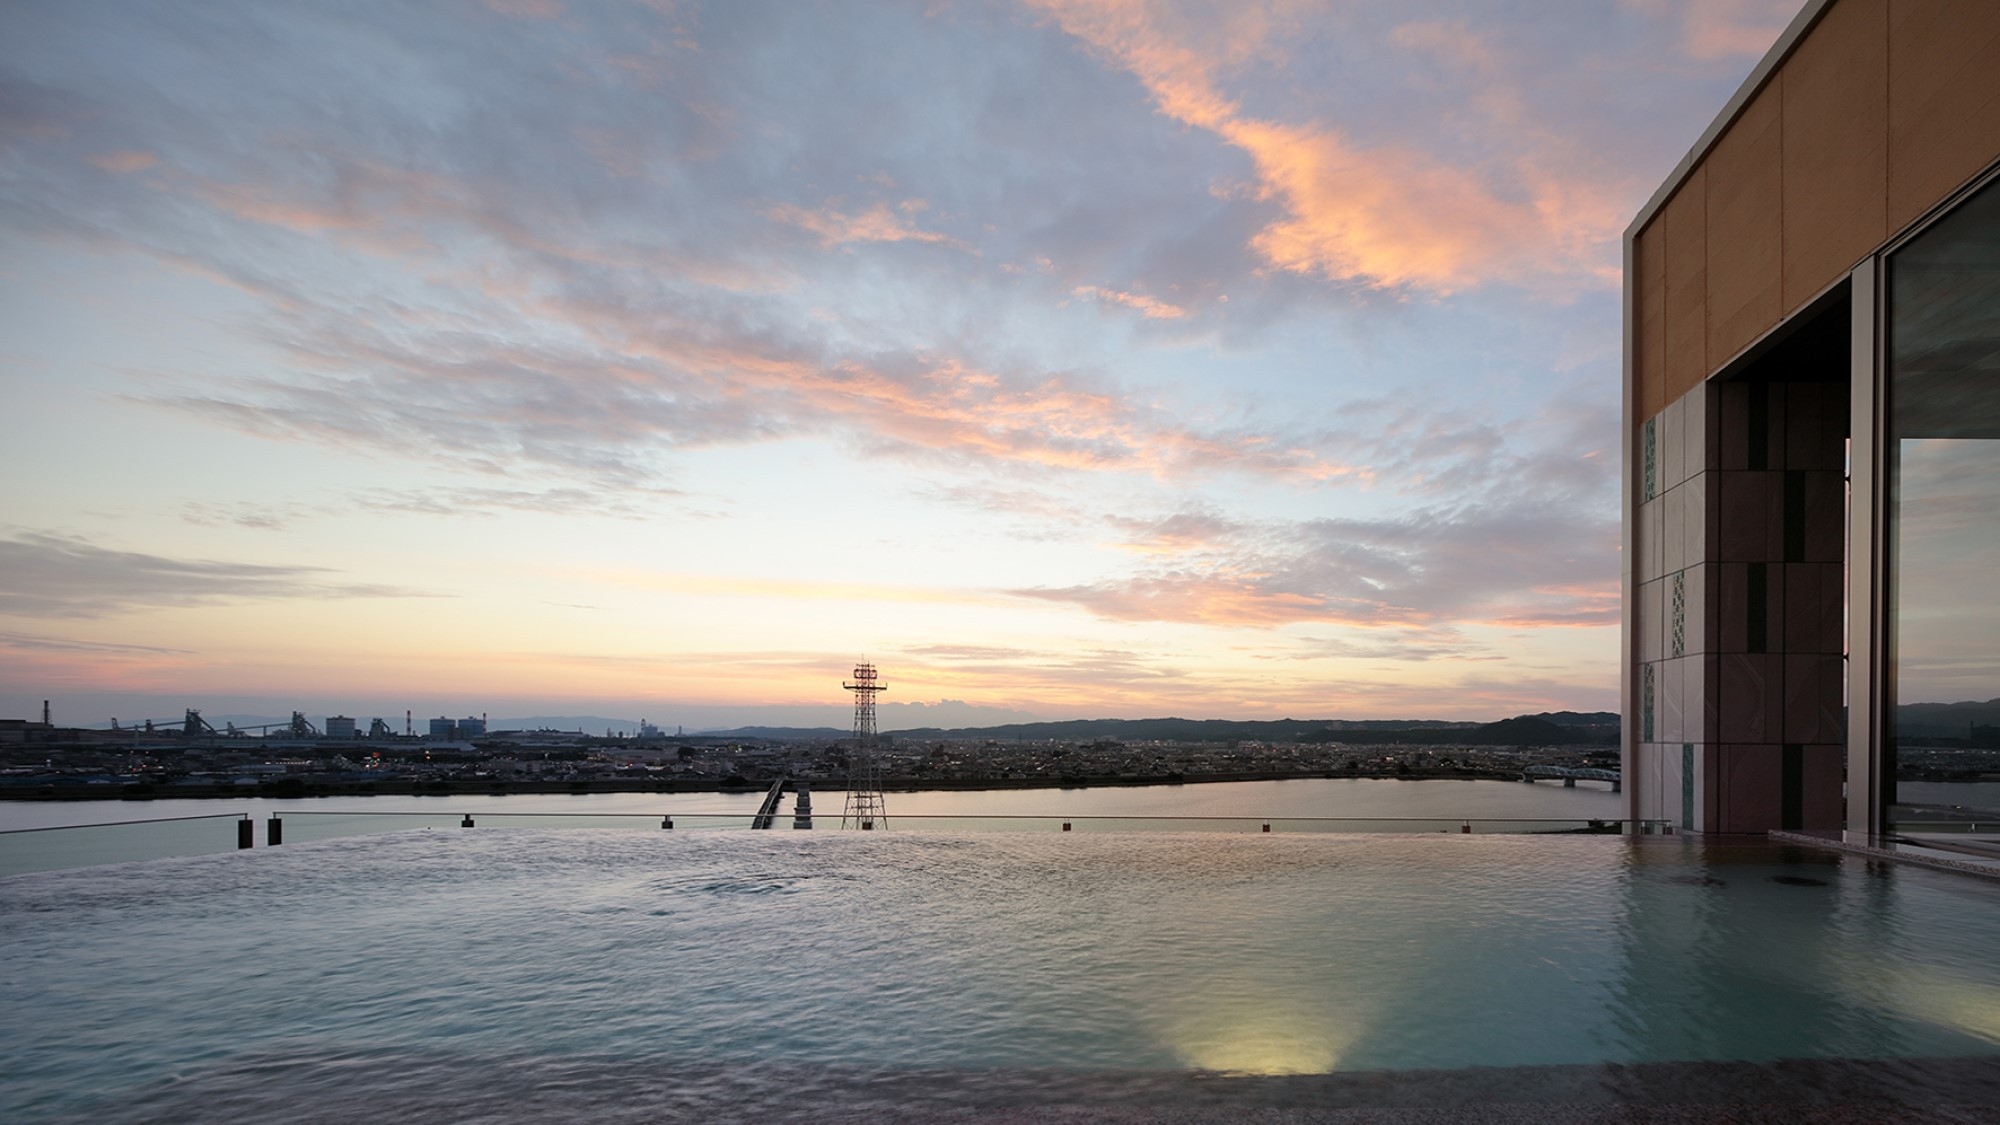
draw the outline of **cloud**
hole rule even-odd
[[[1211,511],[1182,511],[1163,518],[1151,519],[1114,515],[1107,517],[1107,522],[1123,534],[1122,547],[1142,553],[1167,553],[1178,554],[1200,549],[1216,542],[1229,540],[1245,530],[1244,524]]]
[[[982,599],[978,592],[942,586],[933,587],[754,577],[746,576],[649,572],[604,572],[592,576],[608,583],[643,589],[661,589],[706,596],[866,603],[893,603],[898,602],[963,604]]]
[[[309,519],[343,516],[355,511],[435,517],[489,517],[513,511],[569,516],[588,515],[638,520],[655,513],[646,500],[679,498],[681,494],[671,489],[634,487],[612,491],[575,487],[559,487],[535,489],[469,486],[424,488],[396,488],[378,487],[347,491],[336,498],[310,503],[292,501],[276,503],[188,501],[181,506],[181,520],[199,527],[238,527],[250,530],[283,531]],[[700,512],[680,511],[681,516],[702,516]]]
[[[268,504],[255,502],[220,503],[191,501],[181,505],[182,521],[201,527],[235,526],[253,530],[283,530],[313,513],[313,508],[295,503]]]
[[[158,165],[158,158],[154,153],[132,150],[117,150],[98,154],[90,158],[90,163],[103,170],[120,174],[128,174],[146,170]]]
[[[790,205],[773,206],[767,213],[773,220],[795,226],[819,236],[821,245],[829,248],[857,242],[891,243],[907,241],[936,244],[971,253],[970,247],[942,233],[923,230],[909,223],[907,216],[923,211],[922,201],[904,201],[894,212],[884,202],[858,213],[843,213],[831,206],[816,210]]]
[[[964,644],[935,644],[904,647],[904,652],[939,660],[958,661],[1000,661],[1039,658],[1042,654],[1032,650],[1014,647]]]
[[[1360,143],[1244,111],[1222,96],[1214,68],[1249,58],[1279,22],[1261,7],[1232,18],[1221,47],[1195,51],[1140,16],[1082,8],[1058,16],[1144,79],[1175,115],[1255,156],[1249,199],[1211,193],[1213,171],[1173,129],[1152,137],[1102,96],[1115,79],[1061,51],[1021,61],[1064,85],[1060,105],[998,61],[971,54],[936,66],[994,68],[944,85],[945,109],[902,97],[862,115],[825,99],[811,69],[777,94],[739,83],[789,55],[705,57],[672,68],[644,99],[591,65],[605,55],[657,48],[683,58],[681,17],[620,8],[564,18],[565,36],[502,20],[481,23],[484,47],[522,68],[509,79],[446,52],[363,89],[297,26],[259,16],[241,29],[199,19],[160,35],[271,38],[272,61],[210,89],[194,81],[158,90],[95,82],[80,109],[39,99],[49,120],[114,122],[84,152],[132,151],[122,132],[159,138],[159,176],[67,178],[54,150],[31,164],[15,198],[40,202],[10,216],[21,228],[127,243],[259,299],[253,327],[272,358],[261,375],[157,378],[139,400],[259,437],[410,457],[489,479],[497,494],[555,488],[615,493],[671,490],[683,451],[810,437],[983,480],[1095,472],[1179,482],[1220,471],[1301,484],[1371,479],[1371,465],[1335,453],[1305,418],[1191,413],[1152,395],[1144,365],[1079,360],[1049,320],[1061,299],[1085,296],[1189,329],[1227,307],[1232,324],[1259,324],[1253,286],[1223,306],[1215,269],[1238,275],[1254,249],[1267,269],[1446,288],[1473,276],[1454,264],[1490,234],[1534,232],[1477,179],[1440,163],[1429,179],[1361,160],[1351,182],[1327,171]],[[961,245],[924,218],[977,214],[1014,261],[1062,255],[1067,264],[1008,288],[966,256],[895,253],[898,242]],[[443,34],[421,10],[400,10],[387,27],[348,27],[359,57],[404,59],[403,40]],[[291,68],[359,100],[355,113],[336,113],[277,78]],[[894,185],[928,175],[921,192],[853,204],[817,183]],[[979,172],[941,177],[928,143],[947,132]],[[984,42],[980,13],[956,13],[921,30]],[[1388,238],[1403,264],[1340,263]],[[246,107],[241,125],[223,129],[209,103],[225,95]],[[870,18],[912,35],[895,10],[869,11],[852,35],[877,35]],[[852,253],[799,255],[787,227]],[[810,40],[826,31],[803,14],[779,30]],[[1369,213],[1358,225],[1330,218],[1336,197]],[[797,182],[800,200],[772,203],[771,184]],[[1137,279],[1120,288],[1087,283],[1104,276]],[[774,178],[765,146],[790,163]],[[1463,219],[1479,229],[1432,236]]]
[[[188,650],[158,646],[102,642],[65,638],[56,638],[0,631],[0,646],[18,650],[71,654],[148,656],[170,655],[175,656],[193,655]]]
[[[1105,619],[1264,628],[1319,621],[1362,627],[1501,625],[1514,627],[1603,626],[1619,621],[1615,560],[1616,520],[1520,503],[1502,507],[1443,507],[1420,509],[1400,518],[1311,520],[1243,536],[1234,544],[1175,555],[1128,575],[1075,586],[1026,588],[1010,591],[1019,596],[1077,606]]]
[[[613,493],[581,488],[511,489],[471,487],[412,489],[371,488],[349,494],[349,502],[366,511],[434,516],[490,516],[507,512],[531,512],[560,515],[600,515],[639,520],[649,515],[649,508],[635,501],[646,495],[668,497],[680,495],[670,490],[623,490]]]
[[[1276,661],[1313,661],[1331,659],[1409,663],[1485,661],[1505,660],[1505,656],[1469,639],[1458,628],[1407,628],[1364,630],[1342,637],[1302,637],[1288,647],[1258,654],[1261,659]]]
[[[1422,630],[1435,637],[1473,624],[1523,628],[1610,625],[1620,619],[1616,561],[1618,517],[1609,499],[1614,480],[1578,435],[1601,425],[1591,411],[1552,425],[1547,448],[1518,449],[1526,436],[1489,423],[1382,401],[1356,410],[1360,422],[1374,430],[1370,438],[1392,466],[1408,503],[1373,516],[1335,516],[1287,521],[1242,519],[1194,508],[1155,518],[1114,513],[1104,520],[1119,543],[1144,559],[1134,570],[1086,583],[1013,589],[1014,596],[1076,606],[1106,620],[1175,622],[1226,627],[1272,628],[1323,622],[1369,629]]]
[[[740,310],[712,319],[678,311],[673,301],[651,308],[580,294],[545,299],[519,315],[541,320],[550,332],[534,342],[428,323],[386,308],[382,317],[357,318],[302,300],[276,310],[291,325],[282,340],[303,368],[334,371],[318,378],[249,378],[140,400],[269,439],[388,449],[473,472],[505,476],[525,469],[556,470],[598,489],[660,489],[669,472],[664,459],[674,450],[818,434],[843,437],[867,452],[960,465],[1142,474],[1158,478],[1221,470],[1313,481],[1353,477],[1357,468],[1321,455],[1305,436],[1243,426],[1195,427],[1161,408],[1133,400],[1111,382],[1079,372],[995,371],[925,351],[843,356],[824,340],[744,323]]]
[[[533,20],[550,20],[558,18],[565,14],[565,5],[559,0],[481,0],[485,7],[498,14],[514,18]]]
[[[1625,6],[1656,16],[1679,16],[1682,50],[1692,58],[1704,60],[1760,56],[1768,50],[1799,10],[1798,0],[1624,0]]]
[[[1157,691],[1164,685],[1188,683],[1192,674],[1168,655],[1102,647],[1041,650],[1022,650],[998,646],[983,652],[979,646],[921,646],[903,650],[904,658],[893,674],[903,682],[920,682],[936,690],[974,692],[990,700],[998,694],[1007,705],[1039,709],[1049,706],[1078,707],[1104,714],[1144,698],[1157,707]]]
[[[37,618],[86,618],[110,616],[142,608],[203,606],[259,600],[430,597],[435,595],[387,585],[344,583],[328,568],[178,559],[99,547],[79,538],[27,531],[0,541],[0,615]]]
[[[1145,295],[1086,285],[1076,287],[1071,291],[1074,295],[1116,304],[1133,309],[1149,319],[1181,319],[1189,315],[1186,309]]]
[[[1216,40],[1187,35],[1168,15],[1166,5],[1145,0],[1026,0],[1065,30],[1141,80],[1159,113],[1186,126],[1207,131],[1248,155],[1255,171],[1249,195],[1277,206],[1284,215],[1255,234],[1251,245],[1272,268],[1365,286],[1447,293],[1497,280],[1520,281],[1551,272],[1591,272],[1615,240],[1617,216],[1593,209],[1580,215],[1561,206],[1579,196],[1551,178],[1524,186],[1513,169],[1466,167],[1404,143],[1361,143],[1333,124],[1285,122],[1251,113],[1222,89],[1217,74],[1225,65],[1262,49],[1269,21],[1244,21],[1239,38]],[[1441,26],[1404,32],[1405,46],[1470,53],[1487,49],[1467,32]]]

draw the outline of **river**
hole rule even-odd
[[[1453,831],[1470,821],[1479,832],[1565,828],[1622,815],[1621,799],[1603,782],[1581,782],[1573,789],[1551,781],[1308,779],[1167,786],[927,791],[886,794],[889,827],[899,831],[1051,831],[1156,830],[1257,832],[1267,820],[1275,831]],[[762,793],[626,793],[415,796],[0,802],[0,846],[0,875],[234,849],[238,818],[252,819],[258,846],[266,844],[269,817],[281,818],[283,839],[293,843],[376,832],[457,827],[467,817],[486,826],[658,828],[665,817],[681,830],[743,829],[763,798]],[[838,789],[814,793],[815,828],[838,828],[845,795]],[[794,804],[788,795],[777,827],[792,829]],[[126,827],[24,832],[20,830],[115,824]]]

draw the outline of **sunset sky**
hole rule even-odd
[[[862,657],[884,671],[883,729],[1049,717],[1493,717],[1616,707],[1620,233],[1796,11],[1800,0],[939,0],[154,4],[71,0],[0,7],[0,473],[0,715],[81,724],[213,712],[605,714],[690,726],[844,722],[843,675]]]

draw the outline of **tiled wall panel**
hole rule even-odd
[[[1781,472],[1720,472],[1717,484],[1720,519],[1716,559],[1726,562],[1757,561],[1782,557],[1784,481]]]
[[[1821,470],[1839,473],[1844,469],[1843,443],[1847,428],[1848,388],[1844,383],[1822,382],[1771,383],[1766,397],[1772,400],[1770,411],[1783,429],[1769,434],[1773,441],[1782,441],[1782,464],[1774,463],[1770,467],[1791,470]]]
[[[1658,743],[1645,742],[1635,747],[1636,760],[1633,764],[1633,771],[1639,782],[1637,816],[1646,819],[1663,819],[1668,815],[1664,810],[1660,780],[1662,768],[1662,748]]]
[[[1845,772],[1845,746],[1837,744],[1803,746],[1803,825],[1807,827],[1837,828],[1842,822],[1843,812],[1841,796]]]
[[[1660,797],[1658,814],[1656,818],[1677,826],[1681,823],[1681,795],[1683,791],[1682,776],[1683,755],[1681,743],[1667,743],[1660,747],[1659,761],[1660,767],[1655,784]]]
[[[1723,744],[1718,763],[1721,770],[1719,822],[1713,830],[1724,832],[1762,832],[1778,823],[1782,809],[1782,752],[1780,746],[1767,744]]]
[[[1726,733],[1736,740],[1776,741],[1781,727],[1782,687],[1782,656],[1766,653],[1725,653],[1720,655],[1720,696],[1717,702],[1719,734]]]

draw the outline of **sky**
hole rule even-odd
[[[846,721],[845,676],[863,658],[882,669],[882,728],[1070,717],[1478,718],[1617,707],[1620,235],[1797,10],[1798,0],[726,0],[150,4],[73,0],[0,6],[0,474],[0,714],[86,725],[207,710],[623,715],[683,726]]]

